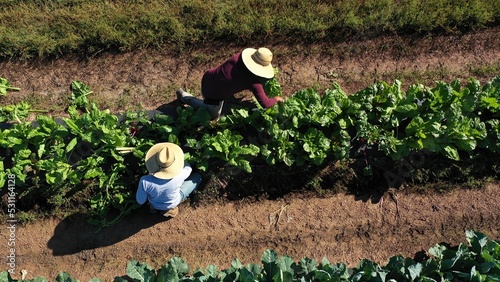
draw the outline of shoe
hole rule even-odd
[[[174,208],[166,211],[162,214],[164,217],[168,217],[173,218],[177,216],[179,212],[179,208],[177,207]]]
[[[188,97],[194,97],[191,94],[185,91],[181,88],[179,88],[176,92],[177,99],[183,103],[187,104],[187,101],[183,98]]]

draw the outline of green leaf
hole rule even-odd
[[[174,257],[169,260],[168,265],[172,266],[175,271],[176,271],[178,279],[179,278],[181,278],[188,274],[189,270],[189,268],[182,258],[178,257]]]
[[[279,266],[281,270],[281,271],[289,273],[293,276],[295,272],[294,271],[293,266],[295,266],[295,263],[293,259],[289,256],[282,256],[280,260],[279,261]]]
[[[241,282],[255,282],[256,279],[254,273],[253,273],[247,269],[243,268],[244,269],[240,269],[239,274],[238,281]]]
[[[154,281],[155,282],[175,282],[179,281],[179,277],[178,277],[176,272],[174,268],[170,265],[163,265],[158,271],[156,278]]]
[[[79,280],[73,279],[71,278],[69,273],[65,272],[60,272],[57,276],[55,280],[57,282],[76,282]]]
[[[295,270],[298,276],[307,276],[308,274],[313,272],[317,270],[317,267],[318,265],[316,260],[305,257],[306,258],[302,258],[299,262],[298,265],[295,266]]]
[[[3,162],[4,161],[0,160],[0,187],[4,187],[6,179],[7,179],[8,174],[4,171],[4,167]]]
[[[313,278],[314,276],[314,281],[331,281],[332,278],[330,274],[327,272],[323,270],[315,270],[314,273]]]
[[[75,122],[73,119],[65,118],[63,118],[63,120],[66,124],[66,126],[70,129],[72,133],[77,134],[81,133],[82,132],[80,128]]]
[[[257,277],[261,274],[262,270],[262,269],[261,265],[257,264],[249,264],[245,266],[245,270],[246,269],[254,274],[255,277]]]
[[[65,152],[68,153],[74,149],[77,144],[77,142],[78,142],[76,137],[74,138],[68,143],[66,147]]]
[[[432,152],[440,152],[442,148],[440,144],[436,142],[437,141],[433,138],[427,138],[423,139],[417,139],[415,144],[409,143],[413,146],[412,149],[420,150],[423,149],[427,149]]]
[[[363,259],[359,262],[357,267],[353,269],[352,281],[385,281],[385,278],[389,272],[374,262],[370,261],[366,259]]]
[[[38,139],[42,140],[47,138],[50,135],[37,129],[32,129],[34,130],[30,130],[26,136],[26,139],[34,139],[38,140]],[[33,141],[36,142],[38,141]]]
[[[445,152],[445,155],[449,158],[453,160],[459,161],[460,159],[457,149],[452,146],[446,146],[443,148]]]
[[[11,277],[9,272],[7,270],[3,270],[5,271],[0,272],[0,281],[10,282],[14,282],[14,281]]]
[[[91,168],[85,171],[84,176],[83,174],[83,179],[91,179],[95,178],[104,174],[104,173],[101,167],[96,167],[98,168]]]
[[[446,247],[442,245],[436,244],[428,250],[429,254],[440,260],[444,259],[443,258],[443,252],[447,249]]]
[[[477,254],[481,254],[483,250],[483,248],[487,245],[488,241],[488,237],[484,234],[480,232],[472,230],[467,230],[465,234],[466,234],[466,238],[469,243],[471,246],[471,251]]]
[[[278,257],[277,253],[273,250],[268,249],[264,252],[262,256],[261,261],[263,264],[265,275],[268,278],[265,280],[269,281],[272,280],[272,277],[279,273],[279,266],[277,262],[278,261]]]
[[[7,136],[7,141],[9,145],[9,147],[14,147],[14,145],[19,145],[24,143],[22,139],[12,136]]]
[[[276,78],[278,74],[278,68],[274,68],[274,74],[273,78],[266,80],[266,81],[263,86],[266,94],[269,98],[270,97],[282,96],[282,92],[281,87],[279,83]]]
[[[408,271],[410,275],[411,281],[415,281],[421,275],[423,267],[422,264],[418,263],[417,264],[411,265],[408,266]]]
[[[205,274],[206,276],[215,278],[218,277],[218,276],[220,272],[217,266],[212,264],[211,264],[206,267]]]
[[[31,153],[32,153],[30,149],[21,149],[23,150],[19,150],[19,151],[16,155],[16,160],[23,159],[28,159],[30,157]],[[17,159],[18,158],[20,159]]]
[[[155,272],[153,268],[146,263],[140,263],[136,260],[132,260],[127,263],[127,268],[126,273],[133,281],[144,282],[154,281],[155,275],[156,277]]]
[[[25,102],[20,102],[19,104],[15,105],[12,106],[12,109],[9,114],[9,118],[10,120],[14,120],[20,123],[21,123],[21,119],[22,120],[29,116],[31,105]]]
[[[225,152],[224,149],[220,143],[215,143],[211,145],[216,149],[216,151],[223,153]]]
[[[87,110],[91,108],[91,105],[86,96],[92,93],[93,93],[87,85],[80,81],[76,80],[71,83],[70,87],[72,91],[71,97],[72,103],[75,107]]]
[[[4,96],[9,91],[19,91],[20,89],[21,88],[13,87],[12,87],[10,83],[7,79],[0,77],[0,96]]]

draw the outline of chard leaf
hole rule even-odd
[[[282,256],[280,260],[279,258],[279,263],[280,269],[284,272],[291,274],[293,278],[294,272],[293,266],[295,265],[294,259],[289,256]]]
[[[245,268],[239,270],[239,276],[238,281],[243,282],[254,282],[256,281],[254,273]]]
[[[442,146],[433,138],[428,138],[421,140],[421,147],[415,149],[424,149],[424,148],[429,150],[432,152],[440,152],[442,148]]]
[[[77,144],[77,139],[76,137],[74,138],[68,143],[66,147],[65,152],[68,153],[74,149]]]
[[[50,135],[46,133],[39,130],[34,129],[34,130],[29,131],[26,137],[26,139],[33,139],[37,137],[46,137]]]
[[[245,270],[246,269],[251,272],[252,272],[255,277],[259,276],[261,274],[262,270],[262,269],[261,265],[257,264],[249,264],[245,266]]]
[[[488,237],[484,234],[480,232],[471,230],[467,230],[466,233],[466,238],[471,247],[471,251],[477,254],[481,254],[483,250],[483,248],[487,245],[488,241]]]
[[[433,256],[439,260],[442,260],[443,258],[443,252],[447,249],[446,247],[442,245],[436,244],[436,245],[432,247],[428,250],[429,254]]]
[[[252,169],[249,161],[245,159],[238,159],[236,162],[236,166],[244,170],[245,172],[250,173],[252,172]]]
[[[57,282],[76,282],[79,280],[73,279],[71,278],[69,273],[68,273],[64,271],[58,274],[55,280]]]
[[[3,161],[0,160],[0,166],[1,164],[0,171],[0,187],[4,187],[5,182],[7,178],[7,174],[4,170],[3,165]]]
[[[261,261],[263,265],[266,277],[267,277],[266,281],[270,281],[279,271],[279,266],[277,262],[278,260],[278,256],[276,252],[274,250],[268,249],[263,254],[261,258]]]
[[[421,275],[423,267],[421,263],[416,263],[416,264],[408,266],[408,270],[411,280],[411,281],[415,281]]]
[[[404,113],[409,113],[414,111],[418,109],[418,105],[414,102],[406,104],[399,104],[394,110],[395,112]]]
[[[87,170],[86,171],[84,175],[83,174],[83,179],[91,179],[95,178],[104,174],[101,167],[96,167],[98,168],[91,168]]]
[[[81,133],[81,129],[80,128],[75,122],[73,119],[65,118],[63,118],[63,120],[66,124],[66,126],[70,129],[72,133],[76,134],[80,134]]]
[[[445,155],[449,158],[453,160],[459,161],[460,159],[460,157],[456,148],[452,146],[448,145],[443,148],[445,152]]]
[[[23,159],[27,159],[29,158],[31,154],[31,150],[29,149],[21,149],[23,150],[19,150],[19,151],[16,155],[16,159],[18,158]]]
[[[126,274],[134,281],[146,282],[150,281],[154,281],[155,276],[155,272],[153,268],[146,263],[140,263],[136,260],[132,260],[127,263],[127,267]]]
[[[7,79],[0,77],[0,96],[4,96],[9,91],[19,91],[20,89],[21,88],[13,87]]]
[[[205,274],[206,276],[216,278],[219,274],[220,273],[219,268],[215,265],[212,264],[208,266],[207,267],[205,270]]]

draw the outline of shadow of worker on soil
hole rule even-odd
[[[54,234],[47,243],[48,248],[51,249],[54,256],[60,256],[77,253],[81,251],[112,245],[130,237],[142,230],[153,226],[159,223],[171,220],[159,214],[149,214],[149,205],[144,205],[123,218],[116,224],[99,230],[99,227],[91,224],[87,222],[88,216],[81,213],[77,213],[69,216],[60,221],[54,230]]]

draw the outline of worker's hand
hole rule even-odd
[[[284,102],[285,100],[285,98],[280,96],[276,96],[275,99],[276,97],[277,102]]]

